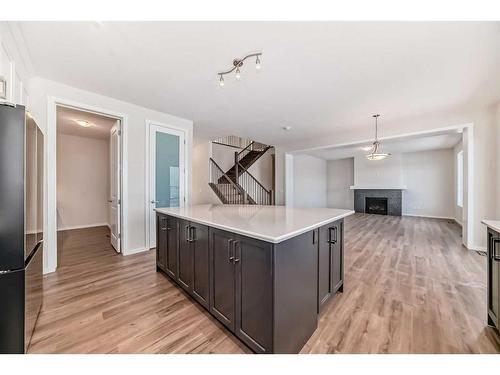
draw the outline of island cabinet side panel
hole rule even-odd
[[[157,214],[156,217],[156,263],[157,269],[161,269],[162,271],[166,271],[166,262],[167,240],[167,218],[165,215]]]
[[[317,229],[289,239],[274,246],[274,319],[273,348],[275,353],[298,353],[306,343],[317,327],[318,273],[318,250]]]
[[[179,220],[176,218],[171,216],[167,216],[167,244],[165,252],[166,252],[166,263],[165,270],[167,274],[175,280],[177,280],[178,270],[179,230]]]
[[[273,244],[243,236],[238,236],[234,244],[235,252],[236,299],[235,334],[254,351],[258,353],[272,353],[273,297]]]

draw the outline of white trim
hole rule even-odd
[[[145,222],[146,244],[146,249],[149,249],[151,241],[150,235],[151,219],[150,214],[151,204],[150,179],[151,175],[150,166],[150,152],[151,148],[150,141],[150,130],[152,126],[156,126],[177,131],[183,133],[184,143],[184,193],[183,191],[184,201],[179,202],[181,206],[187,206],[190,202],[190,188],[189,181],[191,173],[190,146],[190,141],[188,138],[188,132],[185,128],[178,126],[170,125],[154,120],[146,119],[145,136],[146,143],[145,148],[145,192],[146,196],[145,209]]]
[[[143,252],[149,251],[151,249],[145,248],[136,248],[138,249],[129,250],[125,252],[122,252],[122,255],[125,256],[131,255]]]
[[[415,217],[425,218],[438,219],[449,220],[456,221],[456,219],[452,217],[440,216],[429,215],[421,214],[422,215],[416,214],[402,213],[402,216]]]
[[[58,233],[60,231],[72,230],[76,229],[93,228],[103,226],[105,226],[109,228],[111,226],[107,223],[93,223],[91,224],[86,224],[73,226],[61,227],[57,229]]]
[[[469,127],[473,125],[472,123],[466,123],[438,128],[424,130],[387,136],[378,137],[380,141],[384,140],[388,140],[402,138],[433,134],[438,133],[446,133],[446,132],[462,130]],[[288,151],[287,153],[292,154],[296,154],[311,151],[315,151],[330,148],[335,148],[339,147],[359,145],[373,142],[373,138],[357,141],[353,141],[341,143],[327,145],[302,149]]]
[[[294,203],[294,156],[291,154],[285,154],[285,206],[289,207],[293,207]]]
[[[453,219],[456,223],[462,227],[463,227],[463,224],[461,220],[460,222],[457,218],[453,218]]]
[[[47,132],[46,139],[47,181],[45,186],[47,206],[45,213],[45,227],[44,236],[46,245],[44,253],[44,273],[54,272],[57,267],[57,190],[56,186],[57,178],[56,150],[57,144],[57,119],[56,112],[57,106],[69,107],[89,112],[100,114],[120,120],[121,130],[121,164],[122,168],[121,179],[121,226],[120,230],[121,236],[121,249],[123,254],[128,245],[128,154],[127,150],[128,120],[128,115],[123,113],[86,104],[68,99],[52,96],[47,96]]]

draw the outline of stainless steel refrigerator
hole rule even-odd
[[[42,303],[43,282],[42,278],[43,254],[43,162],[44,148],[43,135],[35,122],[27,112],[24,106],[0,103],[0,353],[26,353]]]

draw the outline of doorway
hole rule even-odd
[[[160,124],[154,123],[149,123],[148,130],[148,135],[149,153],[148,157],[149,171],[149,198],[148,202],[149,246],[150,249],[156,247],[156,225],[155,208],[178,207],[185,205],[185,135],[184,131]]]
[[[121,236],[120,232],[122,219],[121,208],[121,122],[119,118],[78,108],[61,105],[56,105],[56,112],[56,200],[57,230],[59,238],[69,238],[61,232],[80,230],[90,234],[94,233],[91,229],[101,228],[96,232],[107,237],[111,248],[118,253],[122,252]]]

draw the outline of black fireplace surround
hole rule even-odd
[[[388,207],[388,200],[389,199],[385,198],[365,197],[365,213],[372,214],[374,214],[387,215],[388,211],[387,209]]]
[[[354,189],[354,208],[355,212],[364,213],[372,213],[396,216],[401,216],[402,212],[402,189]]]

